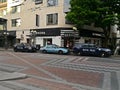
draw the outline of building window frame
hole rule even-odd
[[[15,19],[11,19],[11,27],[19,27],[21,24],[21,18],[17,18]]]
[[[36,16],[36,26],[39,27],[40,17],[37,13]]]
[[[0,4],[1,3],[7,2],[7,0],[0,0]]]
[[[11,14],[13,14],[19,12],[20,12],[20,6],[18,5],[19,6],[15,6],[11,7]]]
[[[58,0],[47,0],[47,6],[49,7],[53,6],[57,6],[58,4]]]
[[[43,2],[43,0],[34,0],[35,4],[35,5],[40,4],[44,3]]]
[[[57,25],[58,23],[58,13],[53,13],[55,14],[47,14],[47,25]]]

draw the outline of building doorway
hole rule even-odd
[[[44,39],[43,40],[43,46],[45,46],[51,44],[52,44],[52,38],[46,38]]]
[[[72,49],[74,44],[74,40],[69,38],[70,39],[64,39],[64,47],[71,49]]]

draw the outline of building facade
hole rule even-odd
[[[3,47],[8,48],[8,46],[12,46],[15,42],[15,37],[16,39],[15,32],[11,31],[7,31],[7,19],[3,17],[7,15],[7,7],[8,5],[7,0],[0,0],[0,47]]]
[[[81,43],[93,43],[99,45],[101,45],[102,37],[103,37],[102,34],[103,31],[99,28],[95,28],[94,26],[87,26],[83,27],[83,29],[78,32],[79,30],[73,28],[73,26],[70,22],[65,19],[67,12],[69,12],[70,4],[69,5],[70,0],[7,0],[7,10],[5,14],[2,17],[7,19],[7,30],[15,32],[16,39],[16,43],[21,43],[21,42],[34,44],[37,45],[44,46],[49,43],[54,44],[56,44],[63,47],[71,47],[75,44],[74,43],[80,42]]]
[[[7,23],[7,27],[8,31],[15,31],[16,33],[16,42],[18,43],[22,42],[27,43],[32,43],[38,45],[44,46],[48,43],[56,44],[60,46],[67,47],[68,42],[72,46],[74,42],[75,38],[79,38],[78,37],[74,37],[75,35],[79,36],[77,32],[73,30],[73,26],[67,22],[65,18],[66,14],[67,11],[68,13],[69,7],[69,1],[71,0],[8,0],[7,3],[7,14],[2,17],[6,18],[8,20]]]

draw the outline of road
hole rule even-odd
[[[118,58],[105,58],[93,57],[83,56],[63,55],[52,54],[32,53],[25,53],[4,51],[0,51],[0,74],[2,74],[2,72],[9,73],[14,76],[15,73],[26,75],[26,77],[22,77],[18,78],[11,77],[8,79],[0,80],[0,90],[120,90],[120,59]]]

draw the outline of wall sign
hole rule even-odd
[[[36,31],[36,35],[39,36],[60,36],[60,30],[58,29],[37,29]]]

